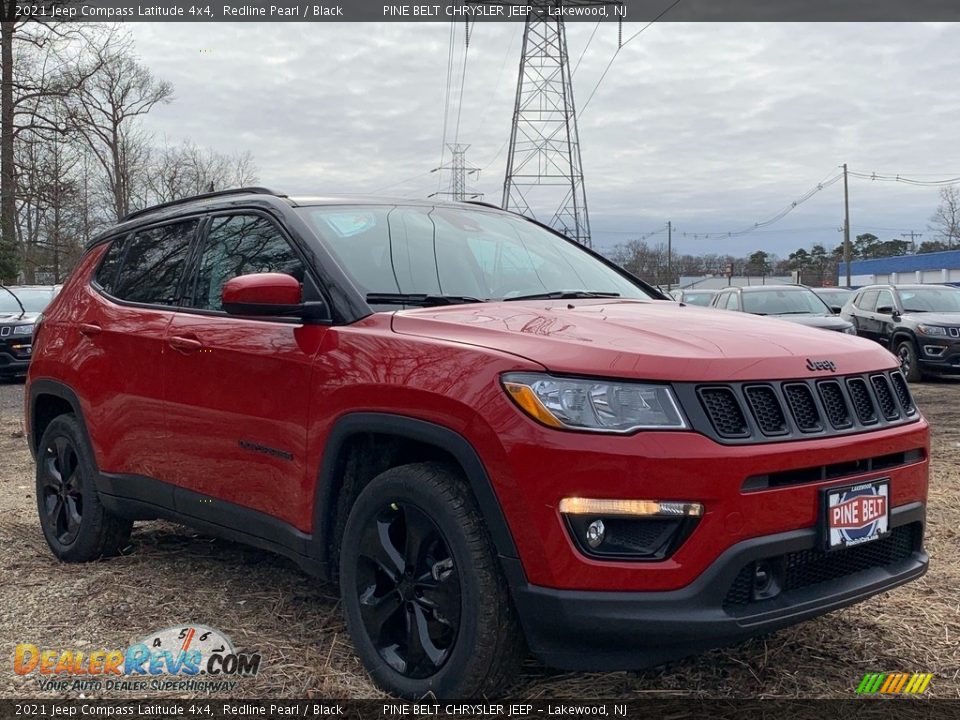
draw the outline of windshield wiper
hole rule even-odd
[[[817,314],[809,311],[792,311],[773,313],[773,314],[778,316],[783,315],[813,315]]]
[[[533,294],[504,298],[504,301],[537,300],[544,299],[568,299],[591,298],[613,298],[620,297],[620,294],[615,292],[607,292],[576,290],[565,290]]]
[[[26,313],[26,311],[24,307],[18,296],[14,293],[9,288],[4,285],[0,284],[0,289],[3,289],[13,297],[17,303],[21,311],[19,318],[21,320]]]
[[[411,293],[367,293],[366,298],[367,304],[391,304],[414,305],[426,307],[485,302],[484,300],[469,296],[447,295],[438,295]]]

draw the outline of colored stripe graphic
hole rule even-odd
[[[921,694],[928,688],[933,675],[929,673],[904,673],[898,672],[896,673],[866,673],[854,692],[858,694]]]

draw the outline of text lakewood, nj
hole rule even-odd
[[[383,9],[383,17],[429,17],[478,18],[500,18],[523,17],[530,15],[535,8],[528,5],[500,5],[472,4],[450,5],[384,4]],[[611,16],[606,6],[602,5],[589,6],[561,5],[545,7],[547,15],[574,17],[592,17],[603,18]],[[626,13],[626,6],[614,5],[612,12],[613,17],[624,17]]]

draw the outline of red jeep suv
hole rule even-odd
[[[527,648],[545,664],[577,670],[635,669],[726,644],[820,615],[915,579],[928,568],[923,539],[928,470],[928,430],[891,353],[866,340],[756,317],[677,304],[596,254],[531,220],[484,205],[357,198],[296,198],[251,188],[207,194],[134,213],[94,241],[36,329],[25,405],[42,531],[58,559],[88,561],[126,548],[133,521],[164,518],[284,554],[318,577],[337,580],[355,650],[377,685],[399,696],[463,697],[501,692]]]

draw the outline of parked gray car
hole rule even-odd
[[[904,375],[911,381],[921,380],[927,374],[960,374],[960,288],[950,286],[928,284],[924,285],[871,285],[859,289],[852,301],[847,303],[842,311],[842,316],[854,324],[858,335],[875,340],[894,352],[899,358]]]
[[[800,285],[762,285],[758,286],[724,288],[714,299],[712,306],[718,309],[740,311],[758,315],[769,316],[808,326],[851,334],[857,334],[850,322],[835,315],[829,306],[808,287]]]

